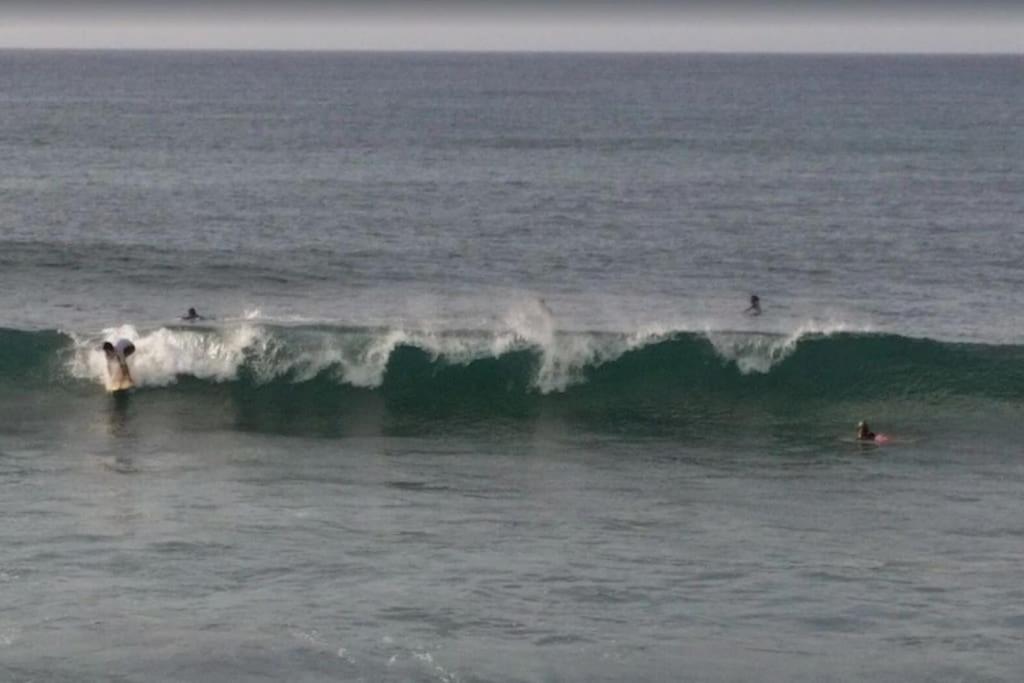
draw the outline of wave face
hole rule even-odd
[[[710,399],[720,402],[825,402],[855,399],[904,399],[940,402],[963,396],[1012,401],[1024,399],[1024,346],[965,344],[887,335],[808,328],[786,335],[739,332],[647,330],[631,333],[557,333],[542,325],[500,332],[407,330],[310,326],[291,327],[242,323],[223,327],[164,327],[144,332],[128,325],[91,336],[0,329],[0,382],[21,386],[55,384],[102,387],[107,366],[99,346],[105,339],[129,338],[138,348],[130,363],[139,392],[166,390],[196,392],[229,387],[235,396],[268,403],[345,404],[373,395],[384,400],[390,408],[426,412],[457,408],[484,414],[528,412],[546,404],[573,401],[630,409],[640,405],[672,406]]]

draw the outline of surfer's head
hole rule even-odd
[[[871,432],[868,423],[865,421],[860,421],[857,426],[857,439],[868,440],[873,439],[875,435]]]
[[[197,317],[197,312],[195,308],[190,307],[187,313],[188,317]]]

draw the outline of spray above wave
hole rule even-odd
[[[99,348],[103,340],[125,338],[133,341],[137,349],[132,359],[133,374],[139,387],[169,386],[186,377],[215,382],[243,381],[256,385],[278,382],[303,383],[316,378],[354,387],[372,389],[382,387],[389,377],[394,378],[396,359],[414,352],[438,368],[468,367],[482,361],[497,361],[523,352],[531,357],[529,376],[524,388],[542,393],[559,392],[585,380],[586,369],[604,364],[659,337],[655,332],[645,332],[629,335],[605,334],[557,334],[552,330],[535,332],[509,331],[496,332],[345,328],[325,326],[281,327],[248,324],[218,328],[161,328],[143,333],[129,325],[108,329],[98,336],[75,336],[66,366],[70,377],[102,383],[107,365]]]
[[[953,343],[807,326],[788,335],[720,331],[684,332],[650,327],[630,333],[590,332],[558,332],[541,316],[492,331],[336,327],[327,325],[279,326],[241,322],[217,327],[163,327],[143,332],[131,326],[109,329],[96,336],[64,336],[54,332],[1,331],[4,352],[0,356],[0,381],[80,379],[102,385],[107,366],[98,346],[103,340],[122,337],[132,340],[138,349],[131,362],[136,384],[143,389],[178,386],[191,391],[212,384],[264,392],[287,388],[288,396],[369,391],[409,403],[470,400],[490,401],[516,396],[528,400],[558,401],[566,397],[599,398],[603,402],[679,402],[714,395],[727,399],[836,400],[853,397],[926,397],[933,401],[956,395],[975,395],[1001,399],[1024,398],[1024,347]]]
[[[280,381],[299,383],[318,378],[353,387],[380,388],[388,378],[400,382],[399,359],[416,350],[439,371],[505,359],[524,354],[530,358],[514,383],[524,390],[545,394],[562,392],[585,381],[594,370],[636,350],[679,335],[671,326],[649,326],[629,333],[557,332],[554,316],[543,300],[535,299],[512,308],[489,330],[462,330],[418,328],[368,328],[307,324],[263,324],[258,310],[215,327],[182,326],[141,332],[133,326],[105,329],[100,336],[76,337],[68,372],[75,378],[103,382],[107,364],[98,349],[101,341],[126,338],[134,342],[138,351],[132,363],[137,386],[166,386],[184,377],[221,382],[243,379],[256,385]],[[787,334],[760,334],[707,330],[702,334],[722,359],[732,362],[742,374],[765,373],[791,353],[804,336],[845,331],[845,325],[808,323]]]

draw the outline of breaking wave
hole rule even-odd
[[[107,365],[99,348],[102,341],[124,337],[133,341],[138,351],[129,360],[139,392],[185,384],[193,388],[214,384],[267,393],[268,388],[287,387],[288,397],[306,391],[322,396],[325,392],[358,390],[425,404],[466,400],[499,403],[508,399],[553,400],[566,396],[601,397],[603,401],[676,400],[711,395],[748,399],[763,396],[779,400],[833,400],[860,396],[945,398],[970,394],[998,399],[1024,399],[1024,346],[967,344],[809,326],[787,335],[721,331],[679,331],[651,328],[628,333],[556,331],[542,320],[522,321],[498,331],[365,328],[322,325],[279,326],[244,322],[205,327],[176,326],[142,330],[129,325],[90,335],[0,329],[0,383],[49,382],[103,385]]]

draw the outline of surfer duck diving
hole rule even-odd
[[[135,352],[135,345],[127,339],[120,339],[116,343],[104,342],[101,348],[106,357],[107,365],[107,390],[113,392],[125,391],[135,386],[126,359]]]

